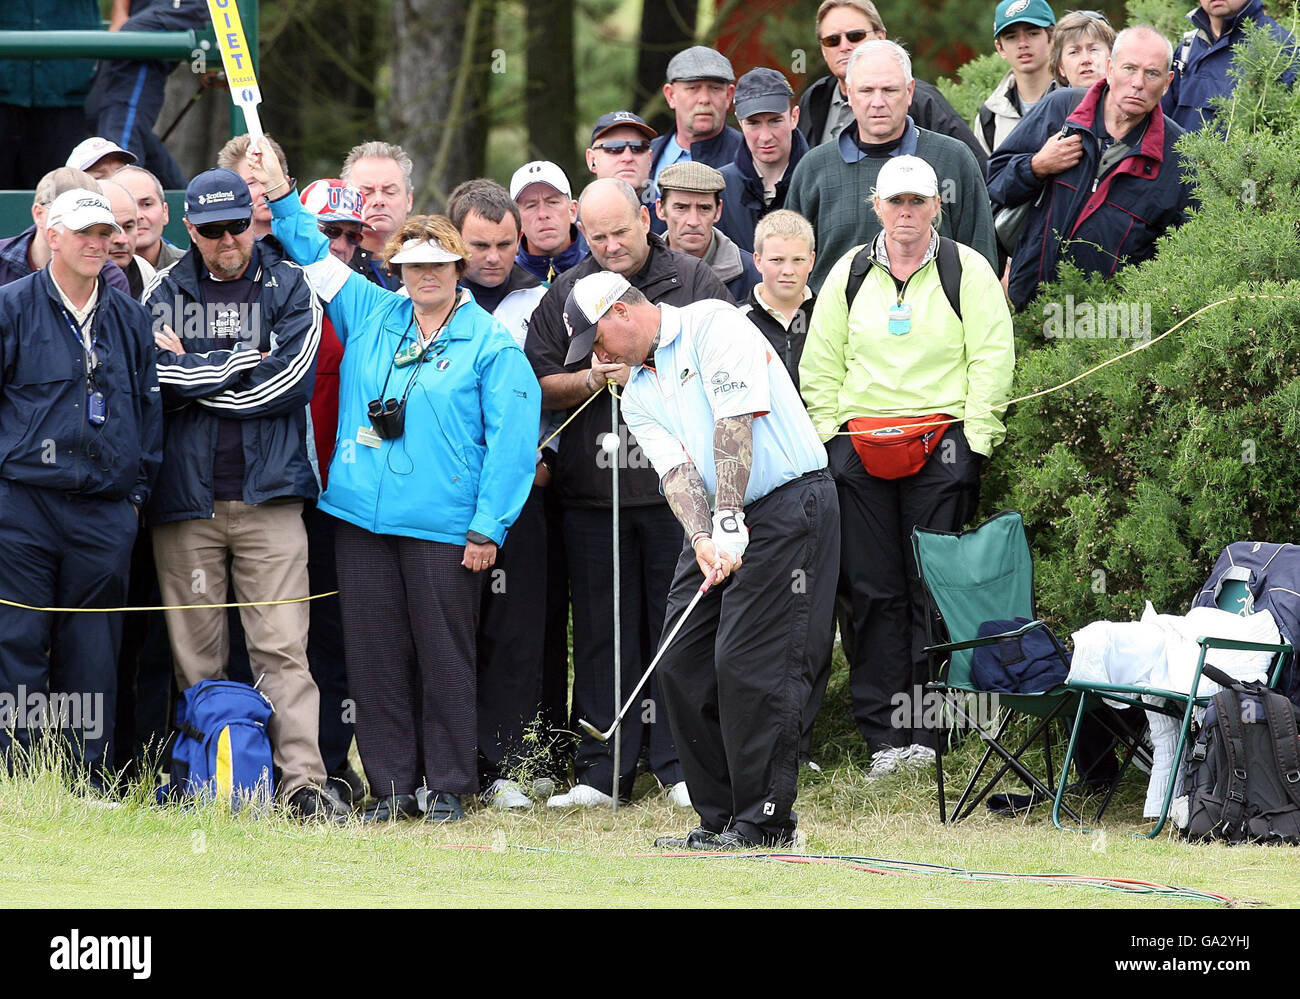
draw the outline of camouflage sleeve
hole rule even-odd
[[[720,418],[715,424],[714,447],[714,459],[717,483],[716,494],[716,509],[721,510],[742,510],[753,461],[753,414]]]

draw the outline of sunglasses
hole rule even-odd
[[[363,234],[359,231],[348,229],[346,230],[340,226],[325,224],[318,224],[319,231],[331,240],[337,239],[341,236],[346,237],[348,243],[355,246],[361,244],[363,240]]]
[[[630,148],[634,154],[641,154],[651,151],[651,142],[644,140],[636,141],[618,141],[601,144],[593,147],[604,151],[612,155],[620,155],[626,150]]]
[[[846,38],[852,45],[861,42],[874,32],[868,29],[854,29],[846,32],[830,34],[819,39],[820,43],[823,47],[834,48],[839,46],[842,38]]]
[[[1104,13],[1094,10],[1080,10],[1067,13],[1076,13],[1095,21],[1099,21],[1108,25],[1110,23]]]
[[[210,223],[195,226],[196,232],[204,238],[213,241],[221,239],[224,234],[239,235],[246,231],[251,223],[251,218],[246,218],[227,221]]]

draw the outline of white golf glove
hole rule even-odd
[[[748,545],[749,533],[745,525],[743,511],[725,510],[714,512],[711,539],[717,552],[726,554],[734,561],[740,559]]]

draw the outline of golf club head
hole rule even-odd
[[[608,740],[609,736],[584,719],[579,719],[578,723],[580,728],[588,734],[600,741],[604,742]]]

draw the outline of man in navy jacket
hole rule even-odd
[[[1200,0],[1200,5],[1185,16],[1194,26],[1185,33],[1179,45],[1173,65],[1173,79],[1162,101],[1163,111],[1185,130],[1194,131],[1213,121],[1216,115],[1209,103],[1213,97],[1231,95],[1235,85],[1229,74],[1233,62],[1235,46],[1244,39],[1246,24],[1265,25],[1276,39],[1286,45],[1291,56],[1280,77],[1288,86],[1293,85],[1296,77],[1292,35],[1264,12],[1261,0]]]
[[[299,266],[282,257],[268,240],[253,242],[251,197],[247,184],[233,171],[217,169],[198,174],[186,190],[186,227],[193,245],[185,257],[158,275],[143,297],[154,315],[158,376],[167,410],[165,459],[148,513],[164,606],[217,604],[227,601],[227,560],[230,556],[235,599],[242,602],[289,600],[308,596],[308,544],[302,514],[303,500],[316,500],[318,488],[306,451],[306,413],[313,389],[323,312]],[[326,773],[318,745],[319,693],[306,663],[309,605],[301,603],[241,608],[252,673],[277,709],[268,729],[280,778],[279,796],[300,816],[334,818],[345,809],[324,786]],[[223,674],[230,655],[225,609],[166,611],[178,683],[182,689]]]
[[[719,169],[732,161],[744,142],[740,132],[725,123],[735,89],[735,76],[729,61],[717,51],[704,46],[694,46],[675,55],[668,65],[664,90],[665,97],[675,116],[676,128],[652,140],[650,176],[656,181],[664,168],[685,160],[704,163]]]
[[[753,251],[754,228],[762,217],[783,207],[790,179],[799,161],[808,148],[807,139],[796,129],[800,113],[797,106],[792,107],[793,91],[784,76],[776,70],[760,67],[743,74],[736,88],[735,110],[745,141],[732,162],[720,168],[726,185],[722,198],[722,214],[717,226],[744,251]]]
[[[1107,76],[1086,91],[1071,88],[1054,91],[1041,101],[990,158],[988,191],[995,205],[1014,206],[1031,201],[1032,207],[1012,256],[1008,295],[1018,309],[1035,297],[1039,285],[1054,279],[1061,259],[1068,259],[1086,273],[1114,274],[1121,266],[1153,257],[1157,238],[1183,222],[1190,198],[1190,186],[1174,144],[1184,131],[1160,111],[1159,102],[1170,81],[1171,46],[1153,27],[1133,26],[1117,35]]]
[[[147,502],[161,456],[162,416],[147,312],[100,275],[116,223],[107,200],[95,191],[72,189],[50,204],[44,232],[52,255],[47,266],[0,289],[0,597],[36,607],[119,607],[124,603],[138,509]],[[0,605],[0,756],[6,757],[13,741],[30,746],[34,728],[44,725],[64,730],[95,783],[103,784],[108,737],[115,715],[120,614],[51,613]],[[52,717],[42,717],[47,690]]]

